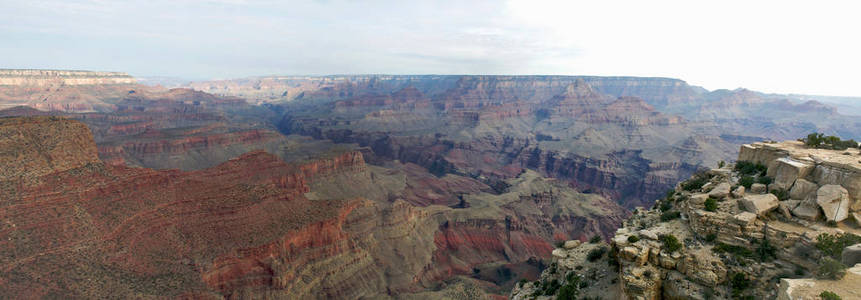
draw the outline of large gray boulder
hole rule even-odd
[[[809,174],[814,168],[814,164],[793,159],[790,157],[783,157],[776,160],[773,167],[768,169],[768,176],[775,178],[773,183],[777,189],[789,189],[796,180],[800,178],[803,178]]]
[[[731,185],[727,182],[723,182],[719,184],[708,193],[708,196],[719,199],[725,198],[729,194],[731,189]]]
[[[827,221],[831,221],[840,222],[848,218],[850,201],[848,195],[848,191],[840,185],[824,185],[817,190],[816,202],[821,207]]]
[[[746,211],[756,214],[757,216],[761,216],[770,211],[776,209],[779,205],[779,201],[777,197],[772,194],[764,194],[760,195],[747,195],[739,201],[742,206]]]
[[[856,264],[861,263],[861,244],[856,244],[844,248],[841,257],[841,261],[844,265],[849,266],[853,266]]]
[[[801,200],[805,200],[814,195],[818,188],[818,185],[804,179],[797,179],[790,191],[790,199]]]
[[[792,214],[802,219],[810,221],[817,221],[821,216],[821,211],[819,205],[812,199],[802,201],[792,210]]]

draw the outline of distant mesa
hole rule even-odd
[[[60,84],[65,85],[94,85],[117,84],[135,84],[136,80],[131,76],[123,72],[104,72],[90,71],[68,70],[50,70],[28,69],[0,69],[0,86],[4,85],[9,86],[44,86]]]

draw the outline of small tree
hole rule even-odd
[[[833,259],[829,257],[824,257],[820,262],[818,268],[815,273],[816,277],[820,279],[824,279],[837,280],[841,279],[845,274],[845,266],[840,262]]]
[[[717,210],[717,200],[714,198],[709,197],[705,202],[704,204],[705,208],[706,211],[713,212]]]
[[[663,244],[664,248],[671,253],[681,249],[682,245],[674,235],[670,234],[659,235],[659,239]]]

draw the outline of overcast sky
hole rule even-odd
[[[679,78],[710,89],[743,87],[766,92],[861,96],[861,8],[852,1],[629,1],[548,1],[526,0],[494,1],[389,1],[157,0],[135,1],[95,0],[0,0],[0,68],[52,68],[125,71],[137,76],[168,76],[198,79],[228,78],[263,75],[383,73],[390,74],[535,74],[655,76]]]

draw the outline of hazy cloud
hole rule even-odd
[[[344,1],[162,0],[138,1],[78,0],[0,0],[0,66],[19,68],[65,68],[127,71],[138,76],[164,75],[197,78],[223,78],[273,74],[389,73],[394,74],[565,74],[654,76],[677,77],[708,88],[734,88],[742,86],[766,91],[861,95],[854,79],[861,66],[859,42],[854,33],[861,27],[854,2],[726,1],[702,4],[698,1],[554,1],[526,0],[496,1]]]

